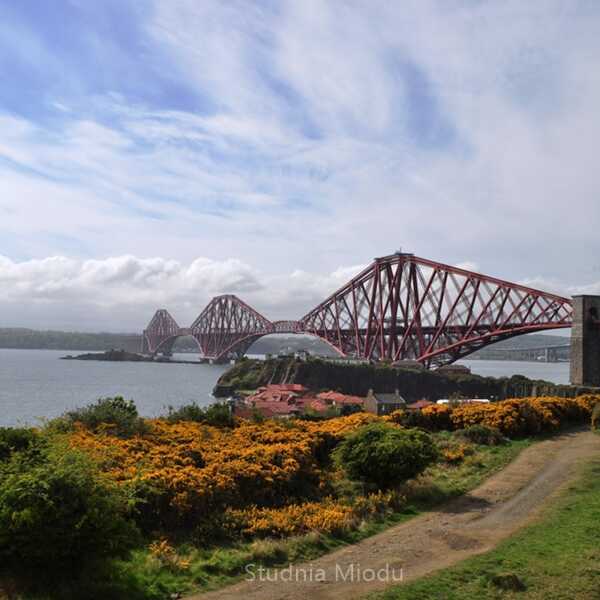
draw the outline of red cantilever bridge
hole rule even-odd
[[[372,264],[298,321],[270,321],[234,295],[224,295],[213,298],[190,327],[182,329],[165,309],[158,310],[143,334],[143,352],[150,354],[170,353],[177,336],[192,336],[204,357],[218,361],[241,355],[261,336],[277,333],[299,333],[313,335],[323,340],[342,356],[366,359],[395,361],[409,359],[417,360],[429,367],[450,363],[492,343],[522,334],[571,327],[573,308],[570,299],[404,253],[375,259]]]

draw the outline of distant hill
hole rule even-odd
[[[548,334],[527,334],[498,342],[490,347],[506,349],[519,349],[543,347],[548,346],[570,344],[570,337]]]
[[[541,348],[549,346],[561,346],[570,344],[570,337],[547,334],[528,334],[501,341],[486,347],[470,355],[469,358],[494,360],[497,359],[505,359],[508,357],[502,350],[520,350],[534,348]],[[568,352],[564,355],[568,357]]]
[[[0,348],[31,349],[80,350],[98,351],[114,349],[121,349],[131,352],[139,351],[141,342],[141,335],[135,334],[93,333],[50,331],[40,331],[23,328],[0,328]]]
[[[103,351],[113,349],[121,349],[130,352],[139,352],[141,345],[141,335],[130,333],[93,333],[54,331],[50,330],[42,331],[25,328],[0,328],[0,348],[29,349],[45,349],[89,351]],[[292,335],[275,335],[259,339],[250,349],[250,354],[259,354],[276,353],[280,351],[292,352],[304,349],[312,353],[327,356],[335,355],[331,348],[323,342],[310,336]],[[178,352],[197,352],[198,348],[192,338],[186,337],[177,340],[174,350]]]
[[[0,348],[102,351],[113,349],[120,349],[135,353],[141,349],[141,335],[131,333],[92,333],[53,331],[40,331],[23,328],[0,328]],[[283,334],[262,337],[250,347],[249,354],[258,355],[282,352],[294,352],[304,349],[314,355],[335,356],[334,350],[321,340],[305,335],[288,335]],[[505,348],[519,349],[568,344],[570,338],[562,336],[539,334],[530,334],[502,341],[474,353],[472,358],[483,358],[494,350]],[[177,352],[197,352],[197,346],[191,338],[180,338],[173,349]]]

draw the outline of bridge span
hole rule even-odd
[[[190,327],[181,328],[165,308],[158,310],[143,333],[143,352],[149,354],[170,353],[177,337],[192,336],[204,358],[220,361],[243,355],[255,340],[263,336],[275,333],[298,333],[316,336],[331,346],[340,356],[391,362],[407,359],[417,360],[428,367],[451,363],[497,341],[529,333],[571,327],[573,323],[573,304],[571,299],[404,253],[396,253],[373,261],[367,268],[298,320],[271,321],[233,294],[214,297]]]
[[[571,343],[564,343],[566,344],[549,345],[533,347],[511,348],[491,348],[487,349],[481,358],[489,360],[510,360],[540,362],[567,362],[570,357]]]

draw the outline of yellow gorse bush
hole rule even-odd
[[[237,510],[231,509],[227,511],[226,520],[227,524],[245,537],[282,537],[307,533],[313,531],[324,533],[339,533],[345,530],[355,528],[360,521],[373,516],[382,516],[404,503],[405,498],[394,491],[380,491],[356,498],[352,505],[328,497],[319,502],[307,502],[299,504],[293,504],[280,508],[263,508],[255,506]]]
[[[228,516],[242,534],[249,537],[257,536],[262,537],[282,537],[316,531],[324,533],[338,533],[352,526],[356,518],[351,507],[347,505],[335,502],[329,499],[319,502],[312,502],[300,504],[294,504],[281,508],[261,508],[254,506],[241,510],[228,510]]]
[[[465,443],[461,443],[456,445],[446,447],[442,449],[442,455],[445,461],[451,464],[459,463],[463,461],[465,457],[473,453],[473,447],[470,445]]]
[[[570,423],[576,424],[590,422],[593,407],[600,402],[600,395],[584,395],[576,398],[546,397],[531,397],[507,400],[491,403],[479,403],[461,404],[457,406],[441,405],[432,405],[424,408],[419,412],[408,413],[403,410],[394,411],[387,419],[398,424],[410,424],[431,431],[453,430],[464,429],[474,425],[483,425],[497,429],[507,436],[511,437],[555,431]]]
[[[282,423],[268,420],[260,424],[242,422],[233,429],[221,429],[194,422],[169,423],[158,419],[148,421],[148,433],[124,439],[105,434],[101,431],[93,432],[79,425],[70,436],[70,444],[91,453],[114,480],[123,484],[150,486],[175,514],[182,518],[207,514],[222,507],[246,507],[252,504],[265,506],[295,499],[304,489],[323,489],[326,483],[320,462],[346,433],[379,418],[368,414],[357,414],[319,422]]]
[[[158,540],[151,543],[148,548],[151,556],[153,559],[159,562],[160,566],[164,567],[174,572],[187,570],[190,566],[191,560],[180,557],[176,550],[165,538]]]
[[[342,530],[373,514],[380,513],[398,500],[383,494],[360,496],[350,505],[332,497],[336,475],[329,466],[330,452],[344,436],[366,424],[378,421],[401,425],[407,413],[398,410],[387,418],[364,413],[315,422],[303,421],[281,422],[269,420],[259,424],[240,420],[233,429],[218,428],[195,422],[171,423],[160,419],[148,420],[145,432],[127,438],[113,436],[109,427],[100,427],[94,432],[79,424],[68,436],[70,444],[91,454],[108,477],[132,490],[132,496],[142,500],[139,510],[145,513],[150,527],[159,529],[164,523],[197,527],[216,518],[225,521],[239,533],[247,536],[286,535],[309,531],[334,532]],[[464,429],[472,425],[484,425],[496,428],[508,437],[555,430],[569,423],[589,422],[593,407],[600,401],[600,396],[587,395],[572,399],[554,397],[528,398],[485,404],[471,404],[454,407],[431,406],[411,415],[412,423],[431,431]],[[459,462],[468,452],[467,446],[448,449],[443,455],[448,462]],[[153,552],[167,556],[169,549],[156,547]],[[325,498],[319,502],[306,502],[306,498]]]
[[[584,423],[589,422],[593,406],[600,401],[600,396],[587,395],[575,398],[545,397],[533,397],[507,400],[488,404],[465,404],[451,409],[450,417],[453,429],[463,429],[473,425],[483,425],[496,428],[504,434],[510,437],[555,431],[569,424]]]

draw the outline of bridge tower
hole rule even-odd
[[[571,356],[570,377],[572,385],[600,386],[600,296],[588,295],[578,295],[573,297],[573,320],[571,342]]]

